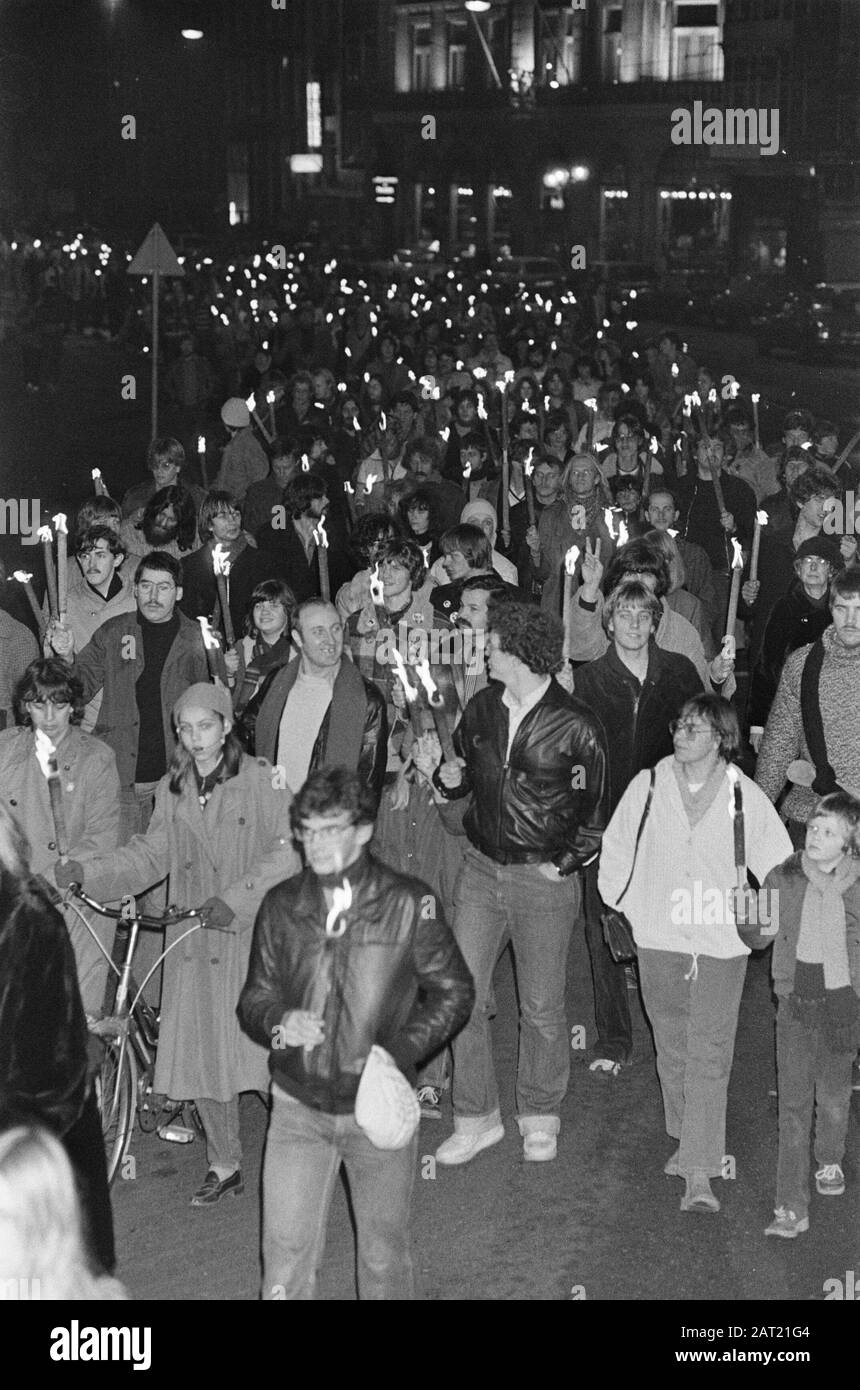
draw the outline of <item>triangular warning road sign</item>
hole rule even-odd
[[[184,275],[184,271],[160,224],[155,222],[131,262],[127,267],[127,273],[134,275],[152,275],[156,273],[168,276],[179,277]]]

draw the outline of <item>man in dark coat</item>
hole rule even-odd
[[[689,698],[703,691],[701,679],[689,657],[657,647],[654,634],[663,612],[660,601],[644,584],[630,579],[622,581],[607,598],[603,616],[613,643],[601,657],[578,668],[574,674],[575,693],[601,722],[606,731],[607,765],[605,813],[607,824],[633,776],[674,751],[669,725]],[[591,961],[597,1035],[590,1070],[615,1075],[632,1060],[632,1029],[623,964],[614,962],[602,937],[601,915],[605,908],[597,889],[597,860],[586,866],[584,912],[587,942]]]
[[[385,702],[376,685],[365,679],[343,652],[343,625],[335,606],[316,598],[301,604],[294,615],[293,639],[302,654],[277,670],[259,705],[254,732],[256,754],[270,760],[289,788],[296,794],[311,772],[339,765],[357,773],[373,792],[378,806],[386,770],[388,730]]]

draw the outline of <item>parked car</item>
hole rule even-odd
[[[791,291],[770,308],[754,317],[751,328],[759,351],[764,356],[776,351],[787,353],[803,360],[844,355],[854,357],[860,356],[860,283],[843,283],[835,284],[820,283],[811,289]]]
[[[713,295],[710,301],[710,322],[712,327],[728,331],[750,332],[753,318],[769,309],[776,302],[784,298],[789,287],[782,275],[765,275],[744,273],[733,277],[725,287]]]

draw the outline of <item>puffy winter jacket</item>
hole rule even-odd
[[[553,862],[562,876],[570,875],[597,853],[605,820],[601,808],[605,778],[606,755],[602,729],[588,708],[552,679],[545,694],[525,716],[514,737],[509,758],[507,752],[509,722],[501,685],[492,685],[472,698],[455,733],[455,747],[467,763],[460,786],[450,791],[436,777],[435,784],[450,801],[474,793],[462,824],[473,846],[495,861],[504,864]]]
[[[253,1040],[270,1049],[269,1066],[276,1085],[313,1109],[336,1114],[351,1113],[365,1061],[374,1043],[384,1048],[404,1073],[435,1051],[468,1020],[475,999],[472,978],[449,927],[436,911],[436,901],[425,883],[388,868],[366,852],[344,872],[352,892],[352,904],[343,916],[347,926],[341,937],[325,937],[326,906],[321,881],[310,868],[272,888],[263,899],[256,920],[248,976],[236,1010],[242,1027]],[[283,1045],[278,1027],[287,1011],[321,1009],[325,1026],[324,1042],[311,1050]]]

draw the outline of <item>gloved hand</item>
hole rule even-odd
[[[227,929],[234,918],[235,913],[220,897],[212,896],[202,905],[200,912],[204,919],[204,926],[219,929]]]
[[[83,884],[85,877],[85,871],[82,865],[76,861],[70,860],[64,863],[58,860],[54,866],[54,878],[59,887],[64,890],[73,882]]]

